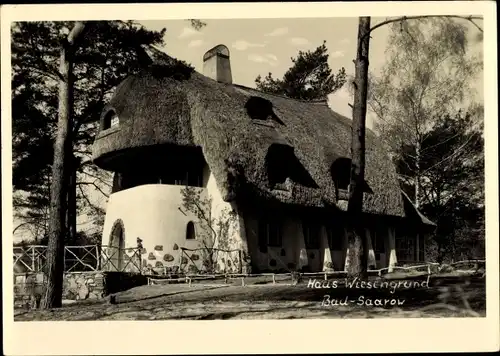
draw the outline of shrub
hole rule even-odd
[[[181,264],[187,264],[188,262],[188,261],[187,257],[183,256],[182,256],[181,260]]]
[[[163,267],[163,263],[161,261],[157,261],[155,264],[156,269],[157,268],[161,268]]]
[[[199,260],[199,255],[195,254],[192,254],[191,257],[192,260],[195,261]]]
[[[269,262],[269,264],[271,267],[275,267],[277,264],[276,260],[275,259],[271,259]]]
[[[154,248],[155,251],[163,251],[163,245],[156,245]]]
[[[292,263],[288,263],[287,266],[289,270],[294,270],[296,267],[295,263],[291,262]]]
[[[156,260],[156,256],[151,252],[150,254],[149,252],[148,259],[149,260]]]
[[[178,250],[179,248],[179,246],[175,243],[173,247],[173,250]]]

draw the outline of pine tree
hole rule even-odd
[[[13,181],[16,199],[14,206],[21,224],[43,226],[47,218],[47,207],[50,189],[48,185],[52,178],[50,169],[53,159],[53,149],[57,116],[58,81],[60,77],[58,71],[59,50],[61,41],[73,26],[73,22],[18,22],[12,26],[12,69],[13,159]],[[96,214],[100,211],[88,198],[90,187],[106,195],[109,188],[109,174],[92,165],[90,149],[98,126],[93,121],[98,118],[105,103],[111,96],[115,87],[129,74],[137,72],[142,66],[137,57],[137,45],[163,45],[164,31],[149,31],[133,22],[109,21],[88,22],[89,29],[74,54],[74,105],[71,129],[74,165],[70,171],[67,221],[71,239],[75,240],[77,211]],[[44,229],[39,236],[43,236],[48,232]]]
[[[346,80],[345,68],[341,68],[334,76],[328,62],[329,55],[326,45],[326,40],[322,45],[318,47],[313,51],[299,51],[297,58],[291,58],[293,65],[284,75],[282,79],[275,79],[270,72],[264,79],[259,75],[255,80],[256,86],[259,90],[270,93],[283,95],[292,98],[306,100],[313,100],[326,99],[328,94],[330,94],[341,88],[344,84]]]

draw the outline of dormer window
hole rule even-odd
[[[115,111],[113,110],[109,110],[103,118],[101,126],[102,130],[106,130],[112,127],[115,127],[119,125],[119,118]]]
[[[347,200],[348,196],[350,181],[351,160],[348,158],[339,158],[334,161],[331,167],[331,175],[335,185],[336,193],[338,200]]]
[[[269,188],[274,189],[279,187],[284,188],[283,185],[288,178],[292,182],[299,184],[306,187],[314,188],[318,187],[313,179],[295,155],[293,147],[285,144],[274,143],[270,145],[265,159]]]
[[[337,200],[348,200],[349,196],[350,187],[351,171],[351,159],[343,157],[337,159],[332,163],[331,168],[331,176],[334,182],[336,191]],[[362,185],[362,192],[373,194],[373,192],[365,180]]]
[[[255,123],[261,123],[259,124],[267,123],[272,124],[272,122],[278,123],[280,125],[284,125],[283,121],[280,120],[274,111],[272,102],[263,98],[255,96],[251,96],[248,100],[245,105],[247,113],[253,121]]]

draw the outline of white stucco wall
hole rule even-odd
[[[197,222],[195,218],[189,213],[183,214],[179,209],[182,205],[181,191],[183,186],[153,184],[139,186],[112,194],[109,199],[106,214],[102,238],[102,245],[109,245],[113,225],[119,219],[123,221],[125,248],[137,247],[137,236],[141,239],[144,250],[142,256],[142,263],[149,264],[153,267],[157,266],[157,261],[166,266],[179,265],[180,249],[174,251],[174,245],[192,249],[200,247],[200,240],[186,240],[186,229],[189,221]],[[165,261],[164,257],[168,253],[174,257],[175,261]],[[206,194],[204,187],[202,191]]]
[[[110,245],[110,239],[113,227],[116,221],[120,219],[123,223],[124,231],[125,248],[137,247],[137,237],[141,238],[143,247],[142,262],[143,267],[147,266],[160,268],[164,266],[168,267],[179,266],[182,256],[189,258],[181,252],[181,247],[189,249],[201,249],[203,245],[201,239],[202,234],[200,221],[183,207],[181,192],[185,186],[160,184],[149,184],[124,190],[111,195],[108,202],[102,238],[102,245]],[[202,192],[201,198],[212,198],[211,214],[217,231],[217,221],[229,219],[229,211],[233,210],[237,212],[235,206],[224,201],[217,187],[214,177],[207,167],[204,172],[204,188],[195,188]],[[242,221],[236,214],[232,221],[231,227],[229,231],[229,243],[224,245],[221,241],[217,241],[214,247],[235,250],[247,250],[244,234],[240,234]],[[219,267],[233,270],[238,269],[241,258],[240,251],[218,253]],[[196,255],[200,258],[184,263],[182,270],[186,270],[193,261],[200,271],[203,267],[202,257],[204,250],[186,252],[189,256]],[[191,220],[196,225],[197,239],[193,240],[186,240],[186,227]],[[167,261],[166,254],[174,257],[174,261]],[[229,259],[233,263],[226,263]],[[180,248],[175,249],[175,245]]]
[[[239,250],[231,252],[218,252],[218,261],[220,268],[227,271],[231,269],[234,273],[239,271],[239,266],[234,266],[235,262],[239,261],[243,258],[243,254],[238,251],[248,252],[243,219],[241,218],[236,204],[225,202],[219,190],[214,175],[205,169],[204,177],[208,177],[205,183],[208,196],[212,199],[211,213],[215,223],[213,228],[218,232],[217,226],[219,222],[229,222],[230,227],[228,231],[227,235],[219,235],[215,243],[214,247],[224,250]],[[228,259],[232,261],[231,265],[226,264]],[[234,212],[235,216],[231,216],[230,212]]]

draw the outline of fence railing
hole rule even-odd
[[[102,246],[100,257],[100,264],[99,269],[103,271],[110,271],[133,272],[141,272],[141,248],[120,248],[112,246]]]
[[[330,278],[339,278],[347,276],[347,271],[342,270],[336,271],[311,272],[267,273],[217,273],[209,275],[192,273],[192,274],[181,275],[174,278],[157,278],[150,276],[147,277],[148,285],[161,284],[165,282],[169,283],[175,281],[183,283],[188,283],[190,287],[193,282],[198,282],[197,285],[204,285],[202,281],[207,281],[212,280],[208,286],[225,286],[231,280],[239,280],[242,286],[249,286],[256,287],[266,285],[268,283],[247,284],[245,279],[255,277],[269,277],[268,282],[274,285],[286,285],[291,286],[297,284],[301,279],[308,278],[322,278],[326,281]],[[446,269],[451,269],[457,272],[470,272],[477,273],[478,268],[485,268],[485,260],[467,260],[465,261],[460,261],[449,264],[442,264],[431,262],[422,263],[418,265],[404,266],[395,266],[393,272],[406,272],[422,270],[428,276],[435,275],[439,276]],[[368,271],[370,275],[377,275],[381,277],[388,272],[388,267],[378,269],[372,269]],[[457,269],[457,266],[465,266],[474,266],[467,269]],[[214,281],[224,281],[224,283],[214,283]],[[481,274],[485,277],[485,270]]]
[[[141,260],[139,248],[122,248],[111,246],[86,245],[80,246],[65,246],[64,251],[64,272],[106,271],[141,272]],[[18,246],[13,248],[14,273],[42,272],[47,264],[47,246],[39,245],[33,245],[29,246]]]
[[[141,267],[141,248],[121,248],[113,246],[87,245],[80,246],[64,246],[64,272],[104,271],[134,272],[138,273],[147,272],[148,268]],[[39,245],[13,247],[14,273],[42,272],[46,266],[47,262],[47,246]],[[404,266],[394,266],[391,270],[404,272],[409,271],[425,271],[429,274],[441,272],[446,268],[458,271],[463,270],[459,267],[474,266],[474,269],[485,268],[485,260],[465,260],[442,265],[431,262],[424,262],[418,265]],[[225,262],[220,270],[216,275],[241,274],[243,263],[240,250],[218,250],[214,260],[219,260],[223,253]],[[195,276],[202,272],[189,253],[203,249],[191,249],[181,248],[179,252],[179,261],[177,269],[177,273]],[[376,274],[380,275],[389,272],[389,266],[379,269],[369,270],[369,274]],[[191,271],[187,270],[188,261],[197,268]],[[325,274],[345,274],[347,271],[332,271]],[[308,273],[301,273],[301,275],[308,275]],[[163,274],[168,274],[165,270]],[[472,268],[464,268],[469,270]]]

